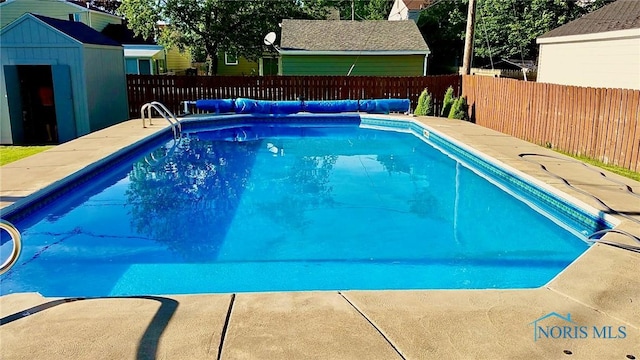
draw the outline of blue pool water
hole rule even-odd
[[[1,278],[0,293],[39,292],[46,296],[98,296],[300,290],[514,288],[542,286],[588,248],[578,235],[598,230],[593,227],[550,218],[545,212],[551,212],[534,199],[512,197],[509,188],[499,181],[488,181],[484,172],[445,149],[433,146],[418,135],[354,125],[275,126],[262,123],[190,130],[182,140],[151,144],[131,157],[133,161],[122,162],[14,222],[23,234],[24,250],[17,264]]]

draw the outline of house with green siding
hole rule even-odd
[[[295,20],[283,19],[282,24],[282,34],[280,52],[279,75],[329,75],[414,76],[426,75],[428,55],[430,51],[415,22],[410,20],[402,21],[371,20],[366,21],[312,20]]]
[[[34,13],[61,20],[69,20],[82,23],[98,31],[102,31],[108,24],[118,24],[122,23],[122,18],[118,16],[107,13],[92,5],[87,6],[86,3],[78,1],[52,0],[8,0],[0,3],[0,29],[27,13]]]

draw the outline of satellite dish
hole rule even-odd
[[[267,45],[273,45],[276,39],[276,33],[274,32],[269,32],[264,38],[264,43]]]

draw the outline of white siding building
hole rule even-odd
[[[388,20],[392,21],[405,20],[412,20],[417,23],[421,11],[429,6],[434,0],[395,0],[389,13]]]
[[[536,39],[540,47],[538,65],[538,82],[591,87],[636,89],[640,89],[640,0],[619,0],[613,3],[553,30]]]

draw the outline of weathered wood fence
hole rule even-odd
[[[318,76],[215,76],[167,76],[127,75],[130,118],[140,117],[140,106],[151,101],[160,101],[177,114],[181,111],[180,102],[187,100],[231,98],[243,97],[267,100],[295,100],[301,98],[312,100],[365,99],[378,98],[410,98],[414,110],[419,95],[425,87],[433,94],[436,113],[440,111],[445,90],[450,86],[467,97],[473,119],[477,124],[544,146],[548,146],[573,154],[583,155],[635,171],[640,171],[640,91],[632,90],[576,87],[480,76],[463,76],[453,75],[418,77]]]
[[[130,118],[139,118],[141,105],[151,101],[160,101],[177,114],[181,111],[180,102],[187,100],[235,98],[241,97],[266,100],[295,100],[300,98],[311,100],[368,99],[377,98],[407,98],[411,100],[413,110],[416,106],[418,97],[425,87],[433,94],[435,110],[439,111],[446,89],[451,85],[458,95],[461,90],[461,77],[457,75],[406,77],[339,76],[174,76],[127,75]]]
[[[640,171],[640,90],[633,90],[577,87],[480,76],[463,76],[462,94],[467,97],[472,120],[478,124],[543,146],[549,146],[568,153],[586,156],[635,171]]]

